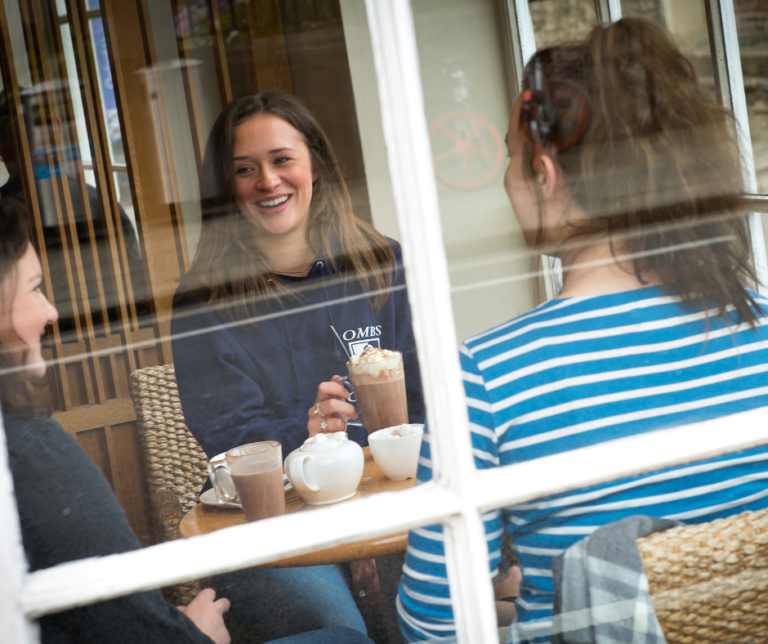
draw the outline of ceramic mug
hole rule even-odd
[[[384,474],[392,480],[398,481],[416,477],[421,445],[423,437],[424,424],[405,424],[398,426],[386,428],[369,435],[369,444],[373,458]]]

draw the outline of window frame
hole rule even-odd
[[[436,523],[445,524],[446,558],[459,642],[496,642],[497,637],[491,589],[487,571],[487,550],[481,512],[627,476],[767,444],[765,426],[768,410],[758,409],[738,415],[614,441],[505,468],[477,472],[473,461],[459,360],[456,352],[449,280],[421,86],[413,18],[409,0],[366,0],[388,157],[409,285],[409,292],[430,425],[441,429],[431,434],[433,481],[395,494],[382,494],[324,509],[317,513],[297,514],[235,527],[193,539],[170,542],[128,553],[73,562],[33,573],[27,573],[3,430],[0,434],[0,512],[8,518],[0,532],[0,597],[0,616],[10,644],[39,642],[37,617],[93,602],[333,546]],[[512,19],[510,32],[513,60],[525,60],[533,33],[526,0],[507,0],[506,6]],[[726,28],[725,51],[735,28],[732,2],[716,4]],[[730,96],[740,80],[740,65],[728,62]],[[612,16],[618,0],[602,1]],[[252,552],[252,543],[259,543],[258,552]]]
[[[703,0],[705,5],[711,54],[715,76],[715,88],[721,104],[733,113],[739,150],[741,155],[744,186],[748,193],[757,194],[757,185],[740,54],[735,13],[733,1],[711,0]],[[761,214],[752,211],[749,215],[749,225],[753,266],[758,280],[755,289],[763,295],[768,295],[768,261]]]

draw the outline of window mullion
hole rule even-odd
[[[525,504],[535,500],[576,490],[581,490],[627,477],[653,472],[747,450],[768,444],[768,434],[765,429],[768,418],[768,410],[764,407],[698,423],[640,434],[551,455],[505,467],[482,470],[475,476],[474,504],[483,512],[498,508]]]
[[[434,477],[457,489],[456,480],[462,475],[474,472],[474,464],[468,451],[469,441],[467,414],[458,355],[451,348],[456,346],[456,335],[452,311],[447,263],[443,246],[438,200],[424,109],[412,15],[408,0],[366,0],[382,114],[382,120],[399,228],[403,241],[403,254],[408,282],[408,292],[412,310],[414,332],[420,360],[429,425],[440,429],[431,435]]]
[[[459,642],[495,642],[498,638],[491,579],[489,571],[488,550],[483,521],[477,509],[468,503],[468,510],[450,520],[444,527],[444,538],[446,554],[446,566],[450,586],[452,605],[456,622],[456,632]],[[465,579],[475,579],[475,584],[460,583]]]
[[[507,31],[509,46],[507,54],[509,68],[513,74],[513,78],[510,84],[512,90],[510,98],[512,102],[522,88],[525,64],[536,50],[535,37],[530,11],[527,0],[506,0],[504,4],[506,16]]]
[[[433,482],[395,493],[373,495],[361,500],[324,507],[321,512],[301,512],[233,527],[197,537],[172,541],[131,552],[70,562],[29,574],[23,589],[21,603],[27,616],[33,618],[93,602],[252,566],[262,565],[283,558],[377,537],[382,537],[429,524],[443,523],[461,512],[463,504],[455,493]]]
[[[507,55],[507,66],[513,77],[510,84],[510,105],[522,89],[525,65],[536,51],[535,35],[528,0],[506,0],[504,4],[507,26],[507,40],[509,44]],[[552,299],[556,297],[562,285],[562,268],[560,259],[542,254],[542,275],[547,299]]]
[[[31,644],[39,642],[39,633],[37,624],[26,617],[20,599],[24,585],[28,576],[25,554],[22,545],[21,533],[12,479],[8,459],[2,415],[0,413],[0,516],[5,517],[0,535],[0,568],[3,572],[0,576],[0,620],[6,641],[10,644]]]
[[[413,314],[413,328],[419,355],[428,419],[431,429],[430,441],[434,481],[441,486],[447,486],[458,494],[470,487],[475,474],[459,360],[455,351],[456,337],[452,311],[447,263],[443,246],[439,208],[419,70],[419,63],[412,11],[408,0],[366,0],[381,108],[383,128],[408,281],[408,292]],[[464,510],[451,519],[453,528],[446,533],[450,588],[457,612],[457,629],[463,642],[485,642],[495,622],[490,611],[490,586],[486,567],[462,564],[487,557],[487,547],[475,538],[460,538],[459,534],[473,535],[471,514],[477,510]],[[472,500],[462,497],[462,501],[471,506]]]
[[[715,88],[723,105],[733,112],[736,128],[736,135],[741,157],[744,186],[747,192],[756,193],[757,186],[740,55],[733,0],[706,0],[705,3],[715,78]],[[768,295],[768,264],[761,216],[757,213],[750,213],[749,222],[753,263],[758,280],[757,288],[763,294]]]

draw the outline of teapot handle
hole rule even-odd
[[[304,466],[304,462],[313,458],[312,454],[297,454],[291,461],[289,465],[289,477],[293,485],[298,492],[317,492],[321,488],[315,483],[311,482],[305,477]]]

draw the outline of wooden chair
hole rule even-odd
[[[637,540],[650,589],[655,611],[667,640],[671,644],[697,644],[741,642],[752,644],[768,641],[768,510],[749,512],[703,524],[678,527]]]
[[[207,478],[207,458],[199,444],[187,428],[179,399],[173,364],[135,370],[130,377],[130,393],[136,410],[145,469],[149,486],[151,510],[157,541],[164,542],[178,538],[178,525],[185,513],[197,504],[199,491]],[[163,589],[167,600],[177,605],[187,605],[201,589],[200,581],[191,581]]]

